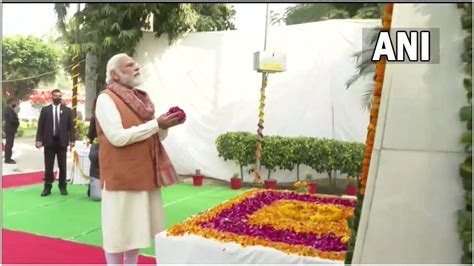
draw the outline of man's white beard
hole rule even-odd
[[[122,75],[120,72],[119,76],[120,78],[120,82],[125,85],[133,88],[138,86],[142,84],[141,75],[134,76],[130,75],[131,76],[126,75]]]

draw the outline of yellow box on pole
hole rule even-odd
[[[286,55],[281,53],[276,53],[265,51],[254,52],[253,69],[259,72],[264,72],[269,73],[282,72],[286,71]]]

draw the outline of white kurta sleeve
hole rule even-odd
[[[167,137],[168,133],[168,129],[165,130],[161,129],[160,129],[158,133],[159,134],[159,138],[161,141],[165,139]]]
[[[100,125],[106,137],[111,144],[115,146],[120,147],[128,145],[145,140],[158,132],[161,140],[162,136],[166,137],[168,130],[159,129],[158,123],[156,119],[151,120],[143,124],[125,129],[122,124],[121,116],[113,100],[107,94],[103,93],[98,96],[96,105],[97,107],[95,112],[96,118]]]

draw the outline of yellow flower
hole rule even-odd
[[[346,219],[353,215],[353,209],[348,207],[329,205],[321,205],[316,203],[286,200],[281,200],[262,208],[249,217],[249,224],[256,225],[268,225],[279,230],[286,230],[290,229],[296,232],[314,233],[320,235],[324,235],[330,233],[340,237],[348,235],[350,232]]]
[[[296,188],[307,187],[308,183],[305,181],[298,181],[296,182],[292,185]]]

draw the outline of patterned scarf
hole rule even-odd
[[[146,121],[149,121],[155,119],[154,112],[155,112],[154,105],[146,92],[135,88],[130,89],[118,83],[112,82],[105,87],[114,93],[123,101],[141,118]],[[155,178],[159,187],[172,185],[179,182],[179,178],[166,151],[159,138],[159,134],[155,134],[152,136],[153,150],[152,148],[153,154],[152,155],[155,161],[156,168],[156,173]]]

